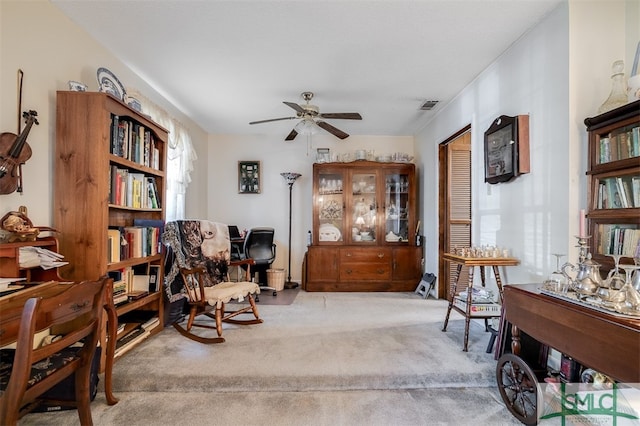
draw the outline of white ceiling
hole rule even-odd
[[[161,1],[69,0],[51,0],[61,11],[90,34],[205,130],[214,134],[237,134],[260,133],[285,137],[297,121],[281,121],[249,126],[249,121],[292,116],[296,113],[282,101],[302,103],[301,91],[315,92],[313,103],[323,112],[360,112],[363,121],[327,120],[333,125],[353,135],[414,135],[442,105],[447,103],[526,31],[537,23],[563,0],[538,0],[308,1],[223,1],[165,0]],[[430,112],[419,110],[424,100],[438,100],[439,104]]]

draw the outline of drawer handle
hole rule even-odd
[[[385,270],[383,269],[378,269],[377,272],[380,276],[381,275],[385,273]]]
[[[347,269],[346,272],[347,274],[351,274],[352,272],[352,270],[351,269]]]
[[[378,258],[383,258],[384,257],[384,253],[380,253],[376,256],[378,256]]]
[[[349,251],[347,254],[346,252],[346,257],[351,257],[352,255]]]

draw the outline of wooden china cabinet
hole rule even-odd
[[[386,163],[361,160],[349,163],[314,163],[313,184],[313,219],[312,242],[308,249],[305,262],[305,290],[310,291],[413,291],[418,283],[422,274],[422,247],[418,245],[416,169],[413,163]]]
[[[588,232],[591,236],[589,244],[594,260],[602,265],[601,271],[605,273],[614,266],[613,255],[625,256],[621,263],[632,263],[630,259],[638,255],[640,235],[640,101],[636,101],[597,116],[585,119],[589,138],[589,154],[587,175],[588,179],[588,208],[587,217],[589,221]]]

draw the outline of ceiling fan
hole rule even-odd
[[[277,118],[250,122],[249,124],[257,124],[276,121],[296,119],[302,119],[288,135],[285,139],[287,141],[293,140],[300,133],[308,132],[313,133],[319,127],[341,139],[348,138],[348,134],[326,122],[317,118],[332,119],[339,119],[362,120],[360,113],[320,113],[319,108],[315,105],[309,104],[314,95],[312,92],[303,92],[301,95],[306,104],[301,105],[291,102],[282,102],[296,111],[296,116]]]

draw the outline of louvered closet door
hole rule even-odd
[[[456,247],[469,247],[471,243],[471,155],[470,132],[467,132],[457,138],[448,145],[448,199],[447,208],[448,220],[447,239],[447,246],[444,251],[451,252]],[[446,296],[450,293],[449,289],[455,278],[456,264],[447,266],[447,285]],[[461,290],[461,285],[466,285],[468,278],[467,268],[462,268],[457,291]]]

